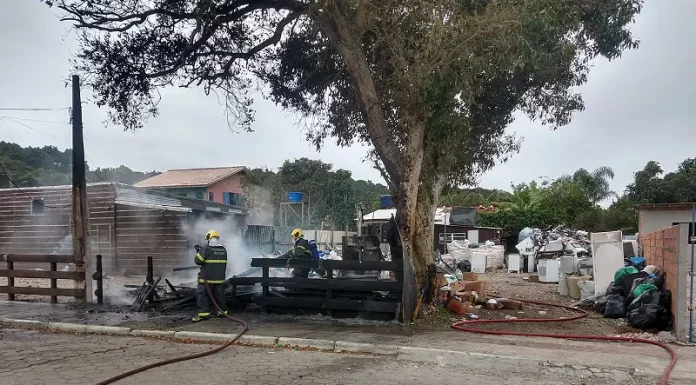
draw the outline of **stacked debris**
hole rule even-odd
[[[172,284],[168,279],[164,279],[165,286],[161,285],[161,276],[152,282],[145,281],[142,285],[123,285],[127,290],[126,294],[132,298],[133,300],[130,310],[138,312],[145,310],[154,310],[162,312],[190,309],[195,307],[196,303],[196,289],[197,283],[194,281],[176,285]],[[253,295],[257,290],[253,285],[232,287],[234,286],[226,284],[225,291],[225,296],[227,303],[230,307],[251,301]],[[178,268],[174,271],[199,268],[197,267],[188,267],[186,268]]]
[[[438,257],[439,266],[452,273],[456,273],[455,269],[461,265],[470,266],[465,268],[460,268],[461,272],[467,272],[484,273],[487,271],[498,269],[504,267],[505,253],[504,246],[495,244],[490,241],[480,244],[475,244],[471,243],[467,240],[455,240],[447,244],[448,253]]]
[[[653,265],[648,265],[641,272],[635,266],[628,266],[615,271],[614,280],[609,286],[603,296],[595,301],[594,306],[595,310],[602,313],[604,317],[613,319],[626,318],[628,323],[634,328],[646,330],[656,329],[665,330],[669,327],[671,320],[671,291],[664,288],[665,274],[661,269]]]
[[[588,231],[578,230],[573,230],[563,225],[559,225],[555,227],[545,229],[533,228],[535,229],[527,228],[523,229],[520,233],[520,237],[527,236],[519,240],[521,242],[528,236],[532,241],[537,250],[544,251],[548,249],[550,251],[561,251],[579,249],[579,251],[589,253],[591,249],[591,243]]]
[[[472,318],[478,318],[481,308],[486,306],[486,282],[480,279],[478,274],[470,272],[463,272],[459,271],[458,277],[439,268],[434,282],[437,288],[437,297],[435,303],[439,306],[447,309],[458,315],[467,315]]]

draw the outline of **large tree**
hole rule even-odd
[[[140,127],[147,116],[155,114],[159,88],[170,85],[202,87],[224,93],[232,121],[248,130],[252,117],[248,92],[255,76],[267,82],[272,100],[311,118],[310,137],[318,145],[329,136],[346,146],[357,140],[370,144],[376,166],[381,170],[395,197],[404,249],[422,285],[432,254],[434,210],[443,186],[475,183],[476,176],[516,149],[518,143],[504,132],[518,110],[555,127],[569,122],[572,113],[584,107],[575,89],[586,81],[592,58],[602,56],[613,59],[637,44],[628,29],[643,0],[193,0],[54,0],[82,33],[76,69],[86,75],[100,105],[108,105],[112,119],[130,129]]]

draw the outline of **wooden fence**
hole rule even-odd
[[[51,303],[57,303],[57,296],[73,297],[76,299],[85,298],[86,294],[84,289],[72,289],[58,288],[58,279],[78,281],[84,281],[86,276],[84,271],[58,271],[57,266],[59,263],[64,264],[73,264],[77,265],[72,255],[31,255],[7,254],[2,256],[2,261],[6,262],[6,269],[0,269],[0,277],[7,277],[7,285],[0,287],[0,293],[8,294],[8,299],[11,301],[15,300],[15,295],[42,295],[51,297]],[[15,286],[15,278],[22,278],[45,279],[50,280],[50,287],[37,287]],[[14,268],[14,263],[33,264],[50,264],[50,270],[23,270]]]
[[[330,316],[334,310],[379,313],[396,313],[400,306],[403,283],[398,280],[374,279],[349,279],[333,276],[333,270],[382,271],[391,271],[400,273],[403,269],[401,263],[377,261],[347,261],[254,258],[250,266],[262,268],[262,277],[245,277],[228,279],[228,283],[234,286],[261,283],[262,287],[262,295],[255,297],[254,302],[261,305],[270,306],[319,309],[327,310]],[[305,278],[286,278],[270,277],[270,268],[294,268],[323,269],[327,271],[326,278],[321,279]],[[295,296],[290,292],[281,297],[271,295],[269,287],[283,287],[287,289],[309,289],[315,294]],[[393,294],[393,298],[389,300],[376,300],[369,298],[373,292],[388,292]],[[359,300],[355,294],[349,298],[334,298],[342,292],[364,293]]]

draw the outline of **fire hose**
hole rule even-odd
[[[513,332],[509,331],[483,330],[468,326],[473,325],[504,323],[537,323],[566,322],[580,319],[588,316],[587,312],[581,309],[536,301],[516,299],[522,302],[545,306],[554,307],[565,309],[579,314],[566,318],[545,318],[535,319],[531,318],[515,319],[475,320],[467,320],[459,321],[451,325],[452,328],[459,331],[482,334],[533,337],[544,337],[562,339],[584,340],[607,341],[631,342],[647,344],[659,346],[670,354],[671,360],[669,364],[664,371],[659,385],[666,385],[672,371],[677,361],[677,356],[675,351],[667,344],[657,341],[641,338],[614,336],[556,334],[542,333]]]
[[[180,362],[199,358],[211,355],[219,352],[227,348],[233,344],[248,330],[248,326],[245,321],[232,317],[225,313],[226,318],[242,326],[242,330],[229,342],[217,348],[207,351],[190,355],[169,359],[157,362],[140,367],[105,380],[98,383],[95,385],[104,385],[111,384],[125,378],[148,370],[154,368]],[[221,313],[223,312],[215,299],[207,282],[205,284],[206,291],[216,310]],[[205,271],[201,269],[202,274],[201,278],[205,281]]]

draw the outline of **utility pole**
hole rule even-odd
[[[83,131],[81,101],[79,76],[73,74],[72,79],[72,174],[73,178],[72,193],[72,222],[71,231],[73,242],[73,252],[75,264],[75,271],[85,273],[86,280],[75,281],[75,289],[84,290],[85,294],[84,302],[92,302],[92,292],[89,246],[89,216],[86,189],[86,174]]]

